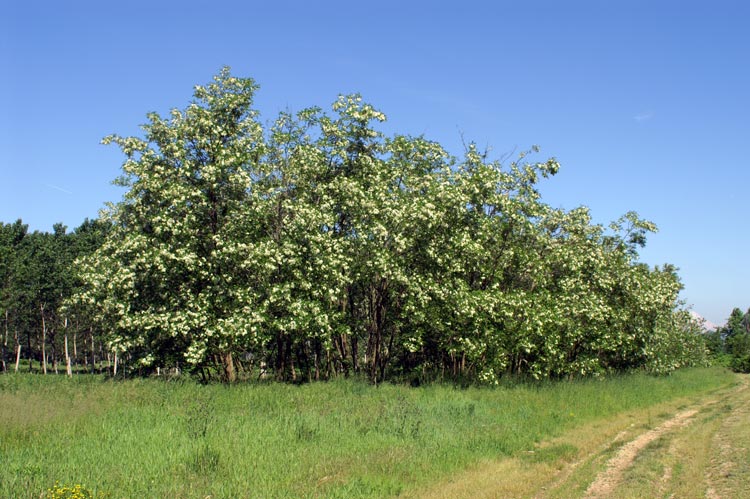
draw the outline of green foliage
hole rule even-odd
[[[537,182],[559,172],[557,160],[528,162],[536,147],[508,164],[490,160],[471,143],[459,159],[424,137],[384,136],[375,128],[386,117],[356,95],[338,97],[329,115],[316,108],[281,115],[264,129],[251,105],[258,86],[250,79],[233,77],[225,67],[209,85],[196,87],[192,104],[165,117],[150,113],[141,137],[110,136],[103,141],[119,145],[126,157],[119,183],[129,189],[124,198],[103,216],[112,229],[98,251],[79,260],[78,275],[84,284],[74,297],[109,335],[109,345],[147,367],[187,365],[197,373],[217,372],[228,382],[259,367],[287,380],[328,378],[361,373],[374,382],[396,377],[422,381],[440,376],[494,384],[507,372],[539,378],[591,375],[640,367],[660,373],[704,360],[700,337],[676,309],[680,282],[673,267],[650,268],[637,262],[637,250],[657,227],[631,211],[607,228],[593,223],[587,209],[559,210],[542,203]]]
[[[0,315],[0,319],[3,323],[4,337],[0,347],[0,351],[3,370],[7,370],[8,344],[8,332],[13,330],[17,345],[19,340],[18,329],[22,324],[24,312],[21,302],[24,295],[23,288],[20,284],[22,276],[20,250],[27,233],[28,227],[19,220],[12,224],[0,224]]]
[[[732,356],[729,364],[732,369],[737,372],[750,373],[750,350],[749,346],[746,342],[744,351],[737,355]]]
[[[750,308],[744,315],[740,308],[734,308],[725,326],[711,333],[709,337],[709,345],[712,351],[723,364],[738,372],[750,373]]]
[[[106,227],[101,221],[86,221],[69,234],[63,224],[55,224],[52,233],[38,232],[29,233],[26,226],[19,219],[14,224],[0,224],[0,319],[3,331],[2,350],[3,370],[7,370],[11,359],[10,337],[14,340],[13,350],[17,355],[22,346],[25,359],[30,359],[29,369],[34,360],[41,360],[45,357],[53,365],[63,358],[64,338],[81,334],[87,330],[92,337],[96,334],[91,327],[92,319],[73,307],[69,301],[80,283],[76,278],[73,267],[73,260],[95,250],[104,238]],[[47,363],[43,363],[42,370],[46,370]]]
[[[490,160],[471,143],[459,159],[424,137],[384,136],[375,128],[386,117],[356,95],[339,97],[329,115],[316,108],[281,114],[273,124],[264,128],[252,106],[257,84],[223,70],[210,84],[196,87],[193,102],[165,118],[150,113],[142,137],[108,136],[103,142],[118,144],[126,158],[118,183],[128,189],[123,201],[69,233],[58,223],[52,233],[28,233],[21,221],[1,225],[0,240],[0,310],[4,324],[3,368],[7,368],[9,334],[32,362],[49,354],[54,365],[61,356],[63,337],[86,337],[88,367],[96,363],[95,339],[102,350],[124,356],[132,369],[188,368],[206,378],[218,373],[225,380],[272,372],[281,380],[328,379],[341,375],[363,375],[374,381],[402,379],[418,383],[437,378],[494,384],[506,373],[547,379],[641,368],[660,373],[705,361],[704,336],[676,306],[680,282],[673,267],[650,268],[637,262],[637,250],[657,227],[630,211],[607,228],[592,223],[588,209],[559,210],[542,203],[537,182],[559,172],[557,161],[527,162],[535,147],[508,164]],[[714,350],[730,346],[736,358],[744,358],[743,335],[750,330],[750,316],[736,309]]]
[[[740,309],[735,307],[732,311],[725,327],[725,335],[729,338],[739,335],[746,332],[750,332],[745,326],[746,322],[745,320],[745,315]]]
[[[726,349],[722,331],[721,328],[716,328],[715,330],[709,331],[705,334],[706,341],[706,345],[711,355],[716,358],[726,353]]]
[[[730,367],[737,372],[741,372],[750,373],[750,333],[742,331],[731,336],[727,340],[727,349],[731,356]]]

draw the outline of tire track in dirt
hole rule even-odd
[[[721,499],[729,497],[723,489],[727,478],[732,476],[733,470],[738,466],[737,459],[742,457],[738,454],[733,437],[736,428],[750,421],[750,402],[748,398],[736,397],[734,406],[713,438],[712,446],[718,454],[712,460],[712,466],[706,470],[706,480],[707,486],[706,499]],[[742,385],[737,389],[736,393],[744,392],[750,383],[750,379],[745,375],[742,379]]]
[[[716,430],[721,423],[727,426],[722,436],[736,435],[735,430],[744,423],[748,428],[746,442],[740,450],[750,449],[750,390],[743,392],[743,386],[748,384],[750,377],[745,377],[739,384],[725,385],[717,390],[647,408],[621,413],[608,420],[597,421],[571,430],[554,439],[541,443],[526,454],[495,461],[484,462],[447,480],[404,496],[412,498],[463,498],[480,499],[509,498],[568,499],[574,498],[599,499],[614,497],[683,497],[693,499],[750,499],[750,495],[730,491],[747,490],[750,479],[737,486],[734,472],[729,479],[721,475],[720,465],[728,458],[714,451],[716,469],[708,463],[708,453],[717,448]],[[631,482],[643,467],[661,461],[663,474],[650,474],[651,488],[643,487],[643,482]],[[528,458],[535,452],[567,446],[578,451],[550,460]],[[716,496],[704,495],[711,484],[708,473],[715,479]],[[750,459],[745,459],[749,464],[736,466],[735,472],[746,469],[750,477]],[[635,494],[627,495],[627,490],[635,484],[639,487]],[[654,427],[650,424],[655,409],[659,415]],[[663,438],[669,446],[653,446]],[[694,434],[703,439],[695,446]],[[735,454],[733,461],[740,464],[739,455]],[[733,484],[725,484],[726,480],[734,480]]]
[[[609,460],[605,470],[598,475],[585,492],[584,499],[599,499],[608,497],[620,482],[624,472],[633,462],[640,452],[650,443],[672,430],[683,427],[692,422],[694,416],[698,413],[698,409],[689,409],[679,413],[659,426],[641,435],[624,445],[614,457]]]
[[[730,397],[730,395],[726,395],[717,400],[708,400],[695,407],[681,411],[657,427],[644,433],[622,446],[618,453],[608,461],[605,470],[599,473],[587,489],[583,497],[585,499],[602,499],[610,496],[622,481],[624,474],[641,452],[652,442],[670,432],[680,430],[693,422],[700,411]],[[747,406],[744,407],[745,411],[739,410],[743,405],[734,410],[726,417],[724,427],[729,422],[730,426],[738,424],[737,419],[746,418]],[[720,499],[721,497],[711,483],[717,479],[713,474],[707,474],[707,480],[709,484],[706,497],[710,499]],[[727,442],[728,438],[725,432],[716,436],[714,442],[721,448],[725,458],[728,448],[732,446]],[[748,379],[743,377],[741,386],[731,392],[735,395],[748,388]],[[665,472],[667,476],[662,477],[662,482],[667,483],[671,477],[672,469],[668,468]],[[724,459],[720,469],[725,470],[732,465],[731,461]]]

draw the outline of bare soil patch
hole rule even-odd
[[[608,497],[620,482],[624,471],[631,465],[637,456],[646,446],[666,433],[689,424],[697,413],[698,409],[690,409],[681,412],[657,427],[641,435],[624,445],[616,455],[608,462],[605,470],[597,476],[595,480],[586,491],[584,499],[598,499]]]

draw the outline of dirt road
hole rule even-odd
[[[616,418],[579,428],[554,441],[542,443],[536,451],[555,456],[556,450],[575,449],[575,452],[557,452],[560,458],[541,462],[522,456],[483,464],[422,493],[416,497],[442,498],[615,499],[750,499],[750,376],[738,375],[738,385],[698,400],[666,404],[657,408],[624,414]]]
[[[740,385],[735,389],[715,399],[710,399],[676,414],[658,426],[639,435],[622,446],[588,487],[583,497],[589,499],[632,497],[703,497],[711,499],[730,499],[750,497],[750,452],[750,439],[747,427],[750,422],[750,394],[747,377],[743,377]]]

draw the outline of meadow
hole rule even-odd
[[[252,383],[231,385],[199,385],[190,380],[139,379],[117,380],[91,375],[64,376],[25,374],[0,375],[0,498],[40,498],[55,486],[81,485],[97,497],[126,498],[382,498],[409,494],[479,463],[520,455],[542,442],[589,423],[669,401],[697,397],[728,386],[735,380],[732,374],[720,368],[690,368],[659,377],[638,373],[599,379],[536,383],[507,382],[496,388],[463,387],[441,384],[416,387],[388,384],[376,386],[354,378],[307,384]],[[577,450],[571,445],[550,447],[534,459],[552,459]]]

